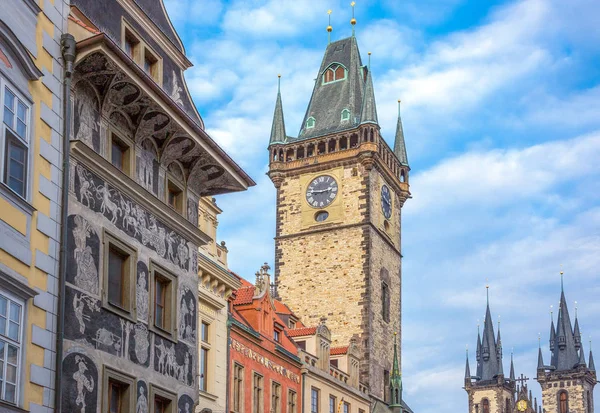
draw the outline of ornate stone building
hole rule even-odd
[[[200,326],[199,361],[199,380],[200,398],[197,410],[201,412],[205,409],[213,413],[222,413],[227,411],[227,384],[229,367],[228,340],[228,300],[233,290],[240,288],[242,284],[239,279],[228,270],[227,257],[227,249],[224,242],[216,243],[218,222],[217,217],[222,211],[217,205],[214,198],[200,198],[199,211],[199,228],[210,237],[211,241],[201,247],[198,255],[199,297],[199,320]]]
[[[393,360],[393,332],[401,333],[401,209],[409,196],[409,170],[401,121],[399,115],[394,147],[390,147],[380,133],[370,66],[363,64],[355,35],[328,44],[318,73],[311,99],[297,137],[287,136],[284,120],[281,96],[278,92],[269,146],[269,175],[277,190],[275,280],[281,299],[308,325],[314,325],[325,315],[332,330],[332,346],[346,345],[354,338],[360,361],[360,380],[367,384],[372,401],[380,400],[386,403]]]
[[[572,326],[561,280],[561,292],[556,329],[553,320],[551,321],[549,346],[551,351],[550,365],[544,364],[541,347],[538,356],[537,379],[542,389],[543,410],[547,413],[594,413],[593,389],[598,381],[591,349],[589,354],[588,363],[586,363],[584,348],[581,337],[579,322],[576,315],[574,327]]]
[[[199,228],[198,213],[201,198],[228,192],[243,190],[254,183],[208,135],[187,90],[182,72],[191,65],[160,0],[72,0],[68,27],[77,42],[70,97],[72,116],[70,120],[70,180],[68,190],[68,229],[66,283],[63,297],[65,324],[63,349],[57,356],[62,362],[62,412],[192,413],[199,399],[198,344],[206,332],[198,329],[198,248],[214,240]]]
[[[516,385],[512,356],[509,377],[505,377],[503,365],[503,353],[499,324],[497,338],[495,335],[488,297],[482,338],[478,332],[476,350],[477,369],[475,375],[471,375],[468,355],[467,353],[464,383],[468,397],[469,413],[503,413],[512,412],[514,405]]]
[[[512,355],[509,379],[505,379],[502,364],[502,347],[500,335],[495,339],[488,302],[482,339],[478,332],[477,345],[477,370],[475,375],[471,375],[468,352],[465,371],[465,389],[468,393],[469,413],[506,413],[510,412],[543,413],[594,413],[593,389],[597,382],[597,378],[593,356],[590,348],[587,364],[577,315],[573,326],[569,315],[561,279],[561,292],[557,325],[551,320],[549,347],[551,351],[551,360],[549,365],[544,364],[541,344],[538,351],[537,378],[542,390],[542,403],[538,405],[538,401],[527,391],[526,378],[515,379]]]
[[[0,128],[0,412],[52,412],[55,403],[57,305],[60,243],[62,167],[63,123],[63,70],[60,41],[66,25],[67,1],[5,0],[0,3],[0,100],[2,107],[2,121]]]

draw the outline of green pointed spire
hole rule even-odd
[[[372,78],[370,70],[368,70],[365,85],[365,91],[362,104],[361,113],[361,124],[367,123],[371,123],[378,124],[378,119],[373,85]]]
[[[398,99],[398,116],[396,133],[394,147],[394,153],[400,162],[401,166],[409,166],[408,162],[402,122],[401,118],[400,109],[400,105],[401,101]]]
[[[285,143],[287,139],[286,136],[281,96],[280,89],[280,85],[281,75],[278,75],[278,90],[273,120],[271,133],[270,137],[269,146],[279,143]]]
[[[391,375],[390,380],[390,407],[401,407],[402,401],[402,382],[401,375],[399,367],[399,363],[397,347],[397,333],[394,333],[394,353],[393,366]]]

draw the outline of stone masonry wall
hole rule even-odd
[[[587,383],[582,384],[580,380],[563,380],[543,384],[542,391],[543,407],[546,413],[558,413],[559,409],[558,402],[558,392],[565,389],[568,393],[568,409],[570,413],[587,413],[587,395],[586,391],[593,391],[592,387]],[[592,406],[592,412],[594,411]]]

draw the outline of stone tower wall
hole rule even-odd
[[[568,408],[570,413],[583,413],[594,412],[593,407],[593,387],[583,379],[564,379],[547,382],[542,385],[542,391],[543,407],[546,413],[559,413],[559,392],[563,390],[568,391]],[[592,401],[591,409],[588,410],[587,392],[590,391],[590,398]]]
[[[514,396],[504,388],[501,387],[497,388],[487,387],[482,389],[472,388],[466,391],[469,393],[469,413],[482,413],[483,411],[482,403],[484,399],[488,398],[490,405],[490,413],[505,413],[506,399],[511,400],[511,407],[514,403]]]

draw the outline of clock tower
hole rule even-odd
[[[401,338],[401,208],[409,197],[409,169],[400,115],[398,120],[394,146],[389,146],[380,133],[370,66],[363,65],[356,40],[353,36],[328,44],[319,70],[311,98],[297,138],[286,135],[281,96],[278,91],[269,147],[269,176],[277,189],[275,278],[277,294],[302,320],[305,325],[317,325],[320,318],[325,316],[333,334],[333,345],[346,343],[355,338],[361,350],[361,381],[368,386],[372,398],[388,403],[391,372],[393,368],[394,343],[390,339],[396,331]]]

